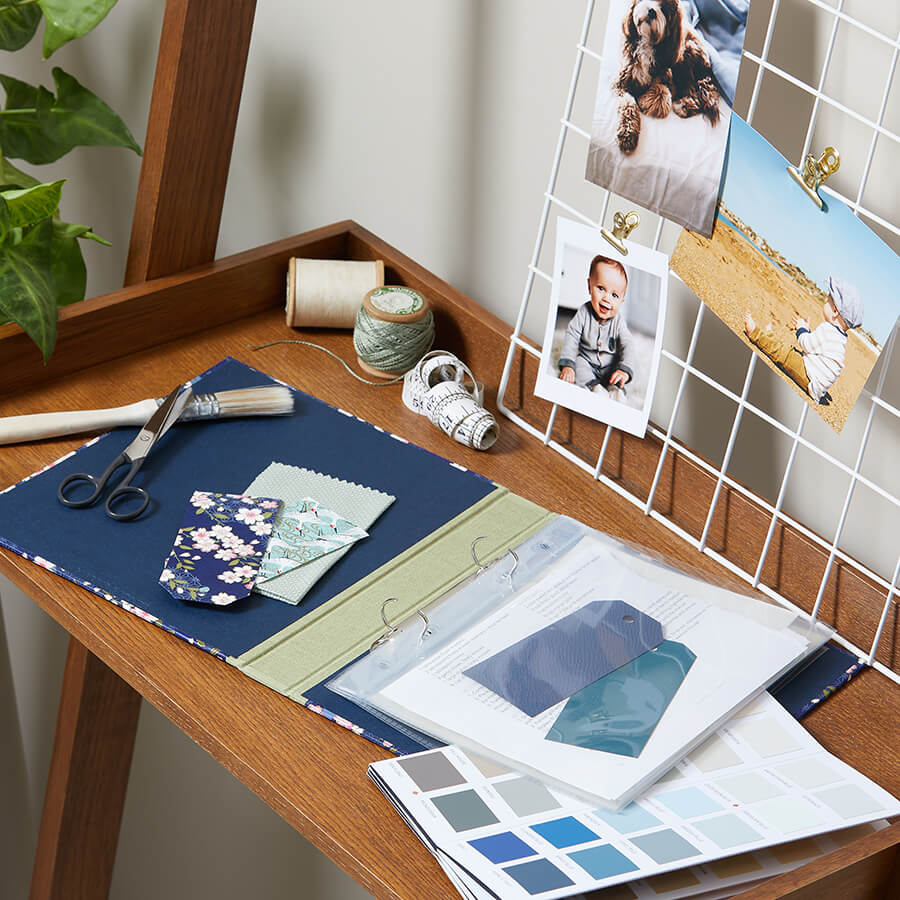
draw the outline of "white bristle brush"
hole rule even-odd
[[[145,423],[162,402],[163,398],[145,400],[115,408],[32,414],[0,418],[0,445],[122,426],[139,426]],[[278,385],[225,391],[212,394],[195,394],[178,420],[184,421],[242,416],[290,415],[294,409],[294,395],[289,387]]]

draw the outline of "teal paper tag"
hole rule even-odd
[[[657,648],[646,652],[571,696],[546,736],[548,740],[635,758],[639,756],[697,657],[682,643],[664,640]]]

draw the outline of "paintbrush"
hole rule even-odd
[[[104,430],[119,426],[142,426],[164,400],[152,398],[115,408],[33,414],[0,418],[0,444],[8,444],[93,430]],[[240,416],[279,415],[291,414],[294,410],[294,395],[289,387],[277,385],[225,391],[211,394],[194,394],[178,421],[210,420]]]

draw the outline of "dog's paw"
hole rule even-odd
[[[697,97],[692,92],[672,102],[672,108],[676,115],[682,118],[689,118],[695,116],[701,112],[701,108]]]
[[[711,78],[705,77],[699,80],[697,84],[697,91],[698,101],[703,114],[713,126],[718,122],[720,117],[719,108],[720,93],[714,81]]]
[[[672,110],[672,96],[668,87],[656,81],[637,100],[638,108],[644,113],[655,118],[666,118]]]
[[[628,155],[636,150],[640,134],[641,121],[641,113],[632,97],[629,100],[620,104],[619,109],[618,124],[616,136],[618,145],[622,153]]]

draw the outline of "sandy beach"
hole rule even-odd
[[[686,230],[682,232],[672,256],[671,265],[695,293],[749,346],[754,347],[744,334],[744,316],[748,311],[762,327],[771,322],[777,335],[787,341],[794,341],[793,321],[798,316],[807,320],[812,330],[823,321],[822,308],[826,295],[807,279],[800,270],[780,260],[793,274],[780,267],[724,221],[717,219],[712,238],[708,239]],[[836,431],[841,430],[877,359],[878,350],[852,330],[847,348],[845,368],[830,391],[834,401],[826,408],[817,404],[762,353],[761,358],[807,400]],[[738,228],[743,224],[723,207],[722,211]]]

